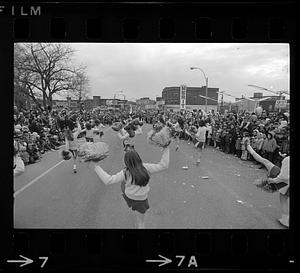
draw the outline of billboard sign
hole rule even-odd
[[[186,108],[186,85],[181,85],[180,88],[180,110],[185,110]]]

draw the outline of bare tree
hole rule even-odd
[[[75,76],[73,78],[71,86],[65,93],[64,91],[64,95],[67,96],[71,97],[73,100],[77,100],[78,103],[87,99],[88,99],[88,95],[90,94],[90,90],[89,81],[87,76],[85,72],[85,67],[82,67],[82,70],[77,72]]]
[[[85,73],[85,67],[74,65],[72,58],[74,54],[74,50],[69,45],[53,43],[24,43],[24,44],[15,44],[15,54],[14,65],[15,85],[24,86],[21,90],[35,102],[39,107],[39,100],[41,100],[45,109],[48,105],[52,107],[52,103],[53,95],[63,93],[67,91],[77,93],[81,84],[80,90],[85,90],[84,85],[88,83],[86,74]],[[85,75],[82,78],[80,75]],[[82,80],[82,82],[80,81],[80,76]]]

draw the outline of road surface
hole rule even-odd
[[[146,221],[146,228],[153,229],[191,228],[196,229],[280,229],[284,228],[276,220],[281,217],[281,212],[278,193],[271,194],[261,191],[252,184],[254,180],[266,175],[266,170],[258,169],[256,165],[251,162],[245,162],[232,155],[226,154],[211,147],[207,147],[201,154],[201,162],[199,166],[194,165],[200,151],[195,149],[194,145],[185,141],[181,141],[179,150],[175,151],[176,143],[171,143],[170,162],[169,169],[151,176],[149,199],[150,209],[147,214]],[[40,162],[26,166],[25,172],[14,180],[15,197],[14,208],[14,228],[132,228],[136,227],[134,215],[131,213],[121,195],[120,184],[106,185],[99,179],[93,169],[93,164],[77,163],[77,174],[72,173],[73,161],[62,161],[59,150],[45,154]],[[122,145],[116,134],[111,128],[107,128],[103,140],[110,145],[110,156],[99,164],[108,172],[113,174],[124,168]],[[162,154],[161,150],[148,144],[146,140],[146,133],[152,128],[147,123],[143,128],[143,135],[137,135],[135,147],[144,162],[158,162]],[[187,165],[188,169],[181,169]]]

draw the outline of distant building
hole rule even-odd
[[[66,100],[53,100],[52,103],[52,108],[55,109],[61,109],[67,107],[68,107],[73,110],[81,109],[80,108],[82,105],[86,110],[90,110],[96,107],[101,105],[101,97],[99,96],[93,96],[93,98],[92,99],[88,99],[82,100],[80,102],[77,100],[72,100],[72,98],[68,96]]]
[[[165,101],[161,98],[163,97],[156,97],[156,109],[160,110],[164,110],[165,105]]]
[[[200,109],[205,110],[205,98],[201,97],[206,95],[206,86],[198,87],[188,87],[183,85],[176,87],[165,87],[162,92],[162,98],[165,102],[166,109],[172,109],[175,111],[179,111],[180,109],[193,110],[198,110]],[[218,105],[218,94],[219,88],[208,88],[207,93],[207,97],[213,100],[207,99],[207,111],[213,111],[211,110],[217,111]]]
[[[152,100],[148,97],[144,97],[136,100],[137,109],[140,110],[149,110],[156,109],[156,101],[154,100]]]
[[[289,100],[286,100],[284,96],[281,96],[280,100],[278,96],[274,95],[268,96],[263,96],[263,93],[258,92],[253,94],[253,96],[248,99],[246,98],[236,99],[236,102],[232,103],[232,106],[236,111],[241,112],[245,111],[252,112],[259,106],[261,106],[264,111],[268,112],[277,112],[281,110],[284,111],[289,110]]]

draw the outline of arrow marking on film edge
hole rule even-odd
[[[30,259],[21,255],[19,255],[20,257],[24,259],[25,260],[7,260],[8,263],[24,263],[19,266],[21,267],[27,265],[34,262],[33,261],[33,260]]]
[[[172,262],[173,261],[161,255],[158,255],[159,257],[163,259],[164,260],[146,260],[146,262],[157,262],[162,263],[158,265],[159,267],[167,264]]]

